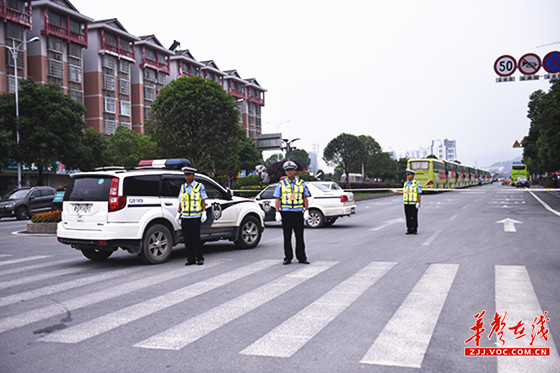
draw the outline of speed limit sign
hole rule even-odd
[[[511,76],[515,71],[517,66],[516,59],[511,56],[507,55],[503,55],[497,59],[494,65],[494,69],[497,74],[503,77]]]

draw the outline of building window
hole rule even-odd
[[[126,116],[130,116],[131,115],[130,110],[130,102],[128,101],[120,101],[120,115]]]
[[[24,29],[25,29],[23,25],[20,25],[12,22],[8,22],[7,25],[7,38],[13,39],[17,41],[23,41]]]
[[[63,64],[61,61],[57,61],[52,59],[48,59],[48,75],[52,77],[59,78],[63,79]]]
[[[79,83],[83,82],[82,81],[82,68],[78,66],[72,65],[68,65],[68,80],[72,82]]]
[[[107,113],[114,113],[116,112],[116,108],[115,99],[113,98],[105,97],[104,100],[104,111]]]
[[[146,121],[151,119],[151,115],[150,108],[152,107],[148,106],[145,106],[144,109],[144,120]]]
[[[128,75],[130,71],[130,67],[131,63],[127,61],[123,60],[120,60],[119,63],[119,70],[120,72]]]
[[[107,55],[105,55],[103,59],[103,67],[104,67],[113,71],[114,72],[116,65],[117,61],[115,57]]]
[[[146,59],[148,59],[154,61],[156,60],[156,52],[154,50],[150,49],[145,49],[145,55]]]
[[[165,74],[161,72],[159,72],[158,75],[158,82],[161,84],[165,84],[166,74]]]
[[[73,90],[69,90],[69,94],[72,99],[78,102],[83,103],[83,92],[81,91]]]
[[[78,44],[74,43],[70,43],[69,46],[69,50],[68,54],[73,57],[81,60],[82,56],[82,46],[81,46]]]
[[[111,33],[105,32],[104,35],[104,41],[105,43],[115,47],[118,47],[118,44],[117,37]]]
[[[144,71],[144,79],[148,81],[154,82],[158,81],[156,79],[156,71],[152,69],[148,68],[145,68]]]
[[[110,75],[103,75],[103,89],[109,91],[115,91],[115,77]]]
[[[7,82],[7,93],[15,93],[15,76],[13,75],[7,75],[6,84]]]
[[[146,87],[144,88],[145,92],[145,100],[152,101],[154,100],[154,91],[153,87]]]
[[[115,134],[117,126],[117,122],[113,120],[105,120],[103,121],[104,125],[104,134],[109,135]]]
[[[119,79],[119,93],[123,95],[129,95],[130,93],[130,82],[127,80],[123,79]]]
[[[127,122],[120,122],[119,126],[129,128],[127,129],[132,129],[131,123]]]

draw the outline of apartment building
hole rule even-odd
[[[27,45],[23,42],[30,38],[29,36],[32,25],[32,10],[30,2],[21,0],[0,0],[0,18],[1,22],[0,31],[0,92],[8,92],[13,93],[15,90],[15,77],[24,78],[28,76],[27,53]],[[14,48],[16,59],[14,64],[13,56],[8,47]],[[17,71],[14,70],[17,64]]]
[[[84,103],[86,107],[86,115],[85,119],[88,126],[108,135],[114,133],[119,125],[132,129],[132,103],[131,72],[136,62],[136,56],[135,43],[141,39],[129,33],[117,19],[95,21],[90,25],[88,34],[90,47],[85,52],[84,70],[85,94]]]

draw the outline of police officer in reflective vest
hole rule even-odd
[[[299,178],[295,177],[297,166],[293,161],[286,161],[283,165],[287,178],[282,179],[278,184],[273,195],[276,199],[276,222],[282,222],[284,245],[284,265],[290,264],[293,258],[293,252],[291,240],[292,234],[292,230],[295,234],[296,242],[296,257],[299,263],[305,264],[309,264],[305,251],[304,236],[304,220],[309,219],[308,202],[307,198],[310,194],[306,186],[304,181]]]
[[[184,173],[186,182],[181,187],[179,195],[179,205],[177,217],[177,221],[181,223],[182,232],[187,253],[187,261],[184,265],[191,265],[195,264],[200,265],[204,265],[204,259],[202,253],[202,244],[200,236],[201,224],[207,220],[205,201],[208,198],[203,184],[194,180],[196,169],[191,167],[182,167]]]
[[[420,202],[422,190],[419,182],[414,179],[415,172],[410,169],[406,169],[406,175],[407,179],[404,183],[402,191],[396,192],[399,194],[403,194],[403,198],[405,213],[407,230],[406,234],[417,234],[418,224],[418,211],[420,207]]]

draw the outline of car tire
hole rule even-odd
[[[334,218],[325,218],[324,222],[324,226],[328,227],[333,225],[336,221],[337,219],[336,217]]]
[[[239,228],[238,239],[234,242],[236,246],[246,249],[250,249],[256,247],[260,241],[262,236],[262,232],[260,228],[260,223],[259,219],[253,216],[248,216],[243,219],[241,224]]]
[[[310,211],[309,209],[309,218],[307,221],[307,226],[311,228],[319,228],[323,226],[325,221],[325,220],[324,216],[320,210],[315,209],[311,209]]]
[[[15,216],[17,220],[26,220],[30,218],[29,213],[27,208],[23,206],[19,207],[15,210]]]
[[[104,250],[100,250],[95,248],[80,248],[80,250],[85,257],[93,261],[101,261],[105,260],[111,256],[113,252],[113,251]]]
[[[148,228],[144,235],[141,252],[139,254],[140,259],[145,262],[151,264],[159,264],[168,260],[171,254],[173,244],[173,240],[171,234],[166,226],[159,224],[155,224]]]

